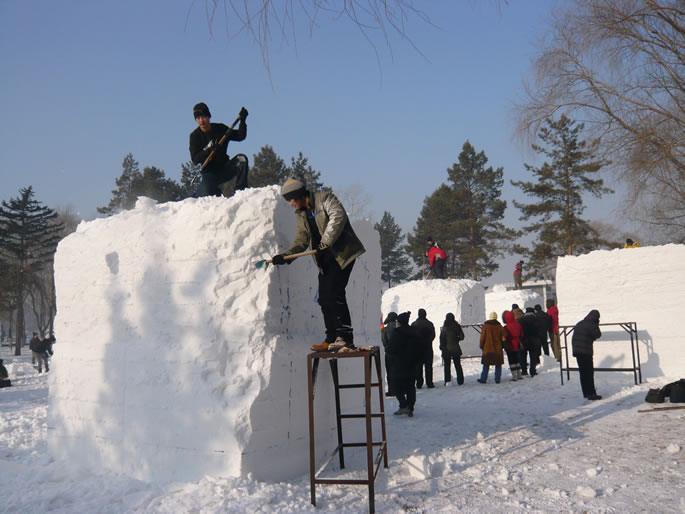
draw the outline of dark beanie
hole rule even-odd
[[[445,320],[448,321],[455,321],[455,317],[453,313],[449,312],[448,312],[445,317]]]
[[[598,310],[591,310],[585,318],[585,320],[596,322],[599,322],[600,318],[600,314]]]
[[[411,312],[403,312],[397,316],[397,321],[402,325],[408,325],[409,320]]]
[[[202,116],[211,117],[211,114],[208,107],[205,103],[201,102],[196,104],[193,108],[193,114],[194,118],[197,118]]]
[[[534,312],[534,309],[531,307],[526,307],[525,312],[528,313]]]
[[[418,317],[421,318],[425,318],[427,314],[425,310],[426,309],[420,308],[418,311]]]
[[[389,323],[396,321],[397,317],[397,313],[393,311],[391,311],[387,316],[384,322],[386,325]]]

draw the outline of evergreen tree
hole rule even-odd
[[[139,196],[145,196],[161,202],[175,201],[183,198],[183,188],[172,179],[166,179],[164,171],[153,166],[144,168],[143,173],[139,172],[139,164],[133,157],[129,152],[122,163],[123,170],[121,175],[115,182],[118,188],[112,191],[113,196],[107,207],[97,207],[98,212],[109,215],[133,208]]]
[[[509,248],[511,241],[519,235],[516,231],[505,226],[502,222],[507,202],[501,199],[501,189],[503,185],[503,168],[486,167],[488,159],[484,151],[477,152],[470,142],[466,140],[456,163],[448,170],[448,176],[460,214],[452,223],[451,228],[456,235],[456,276],[480,280],[493,274],[499,267],[495,260],[503,255],[505,249]]]
[[[446,272],[448,276],[480,280],[489,276],[499,268],[495,261],[518,234],[515,230],[506,227],[502,222],[507,202],[500,199],[503,182],[503,168],[486,167],[488,160],[483,150],[477,153],[472,145],[466,140],[456,162],[447,171],[450,184],[442,184],[435,192],[425,199],[422,211],[412,234],[408,236],[409,250],[417,265],[426,264],[426,237],[432,237],[447,252]]]
[[[191,161],[181,164],[181,184],[179,189],[180,199],[194,197],[200,182],[201,178],[200,170],[202,166],[201,164],[195,164]]]
[[[411,274],[411,263],[402,245],[403,238],[400,226],[396,223],[394,218],[389,212],[385,211],[381,220],[374,225],[374,229],[378,231],[380,236],[381,258],[381,279],[391,287],[408,278]]]
[[[547,119],[546,124],[537,133],[542,145],[535,144],[531,146],[536,153],[544,155],[548,159],[539,167],[525,164],[526,169],[534,175],[535,181],[510,181],[527,195],[534,198],[535,202],[527,204],[514,201],[514,205],[522,211],[521,220],[537,219],[534,223],[524,228],[525,233],[538,235],[531,248],[515,247],[515,252],[527,256],[526,269],[531,276],[542,278],[553,278],[557,257],[561,255],[578,255],[604,246],[612,248],[616,245],[603,240],[587,221],[581,218],[584,209],[583,194],[588,192],[599,199],[603,194],[612,192],[597,175],[606,162],[596,158],[597,140],[589,144],[579,138],[584,124],[578,124],[563,115],[558,121]]]
[[[109,215],[133,208],[137,198],[133,193],[134,184],[142,178],[139,168],[138,162],[134,159],[132,154],[128,153],[125,157],[122,164],[122,175],[114,181],[118,189],[112,190],[112,198],[107,207],[98,207],[97,211],[102,214]]]
[[[291,156],[291,165],[286,168],[286,177],[292,177],[304,183],[309,191],[313,192],[318,191],[331,191],[331,188],[324,186],[320,179],[321,173],[313,169],[311,165],[308,162],[308,158],[303,155],[300,151],[297,158]]]
[[[33,284],[40,281],[42,271],[51,266],[58,242],[62,237],[62,225],[54,220],[59,216],[55,211],[44,206],[34,199],[32,187],[20,189],[20,196],[7,202],[3,201],[0,210],[0,261],[5,273],[13,276],[12,284],[16,313],[16,326],[15,355],[21,355],[21,346],[25,338],[24,311],[24,303],[28,293]]]
[[[272,147],[268,145],[264,145],[257,154],[253,154],[253,165],[250,170],[249,182],[251,187],[262,187],[270,185],[281,185],[288,177],[287,172],[287,168],[283,159],[275,153]]]

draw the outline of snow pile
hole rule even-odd
[[[382,311],[384,316],[393,311],[399,313],[409,310],[412,314],[410,322],[414,321],[418,315],[418,311],[421,307],[426,310],[428,319],[436,326],[436,339],[433,344],[437,360],[440,355],[438,351],[438,335],[447,313],[451,312],[462,325],[483,323],[486,319],[484,294],[484,288],[480,283],[472,280],[443,280],[437,279],[412,281],[396,286],[385,291],[382,297]],[[480,355],[479,344],[479,333],[471,328],[464,328],[466,339],[460,344],[465,355]]]
[[[241,191],[232,198],[203,198],[159,205],[142,197],[133,210],[83,224],[59,245],[55,261],[58,313],[56,321],[57,348],[49,379],[49,452],[58,460],[75,462],[93,470],[103,468],[148,481],[191,480],[207,475],[250,476],[260,479],[285,479],[303,474],[309,468],[306,357],[311,344],[323,341],[324,326],[317,300],[317,271],[311,257],[298,258],[292,265],[255,270],[255,262],[288,248],[295,233],[295,215],[274,187]],[[380,251],[377,234],[367,222],[354,228],[368,251],[357,261],[347,289],[357,345],[378,344],[380,292]],[[327,366],[323,366],[316,383],[317,455],[322,458],[335,446],[335,423],[332,384]]]
[[[541,305],[545,311],[542,295],[532,290],[508,290],[504,287],[499,287],[494,285],[491,292],[485,292],[485,303],[486,313],[495,312],[498,314],[498,318],[501,322],[502,311],[511,310],[511,305],[515,303],[524,311],[526,307],[533,307],[537,304]]]
[[[681,319],[685,296],[685,245],[672,245],[599,251],[580,256],[570,256],[559,258],[557,266],[557,294],[559,305],[561,325],[573,325],[583,318],[591,309],[598,309],[601,314],[601,323],[637,322],[637,326],[643,377],[681,376],[685,367]],[[629,334],[619,327],[601,327],[604,336],[595,343],[595,367],[632,367]]]

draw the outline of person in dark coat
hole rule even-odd
[[[418,312],[418,318],[411,325],[416,331],[421,341],[422,353],[422,360],[417,367],[416,384],[417,389],[421,389],[424,383],[424,368],[425,370],[425,383],[428,388],[434,388],[433,377],[433,362],[434,354],[432,345],[435,338],[435,328],[432,322],[426,318],[427,314],[424,308],[420,308]]]
[[[384,326],[381,332],[381,339],[385,353],[384,357],[386,373],[386,378],[388,385],[388,391],[386,392],[386,396],[396,396],[392,389],[392,381],[391,377],[392,369],[391,361],[387,352],[392,334],[397,326],[397,312],[390,312],[384,321]]]
[[[495,365],[495,382],[500,384],[501,378],[502,366],[504,362],[503,345],[507,338],[507,332],[497,319],[497,313],[492,312],[487,320],[483,325],[480,340],[480,347],[482,351],[482,371],[480,377],[476,380],[480,383],[486,384],[490,365]]]
[[[541,305],[537,304],[534,307],[537,324],[538,334],[542,347],[542,351],[544,355],[549,356],[549,346],[547,337],[552,328],[552,318],[542,310]]]
[[[464,339],[464,333],[462,328],[455,318],[454,314],[447,313],[441,330],[439,339],[444,367],[444,377],[445,385],[451,382],[451,367],[453,362],[456,372],[458,385],[464,384],[464,375],[460,360],[461,360],[462,352],[459,342]]]
[[[4,388],[9,387],[11,386],[11,382],[9,378],[7,369],[6,368],[3,363],[3,359],[0,359],[0,388]]]
[[[412,418],[416,399],[416,389],[415,384],[416,368],[420,361],[421,353],[421,343],[415,329],[409,325],[410,312],[403,312],[396,317],[398,325],[392,334],[387,351],[390,358],[392,371],[391,377],[393,382],[391,386],[399,402],[399,410],[393,414],[397,415],[407,415]]]
[[[46,339],[41,340],[38,338],[37,342],[32,340],[30,343],[30,349],[32,352],[33,357],[37,363],[36,367],[39,373],[42,373],[43,363],[44,363],[46,372],[50,371],[49,370],[48,357],[46,352],[49,344],[49,341]]]
[[[237,130],[231,131],[227,140],[222,144],[218,143],[226,133],[229,127],[221,123],[210,123],[211,114],[207,105],[201,102],[195,105],[193,109],[193,115],[198,126],[189,136],[189,149],[192,162],[197,165],[202,164],[214,150],[214,156],[203,171],[198,191],[198,196],[222,196],[221,185],[235,177],[236,181],[235,190],[241,190],[248,187],[248,173],[249,167],[247,155],[238,154],[230,160],[227,154],[228,141],[243,141],[247,135],[246,119],[249,112],[242,106],[239,116],[240,120]]]
[[[591,310],[586,317],[575,325],[572,337],[572,349],[573,355],[577,360],[580,378],[581,388],[585,398],[591,400],[599,400],[603,397],[597,395],[594,383],[593,349],[594,341],[601,337],[601,331],[599,327],[600,318],[600,314],[598,310]]]
[[[519,322],[523,330],[523,344],[524,348],[523,352],[527,354],[528,360],[527,364],[529,369],[530,376],[533,377],[537,374],[536,369],[540,357],[542,344],[540,338],[539,322],[536,318],[533,307],[527,307],[524,315]],[[522,359],[521,364],[522,370],[525,359]],[[525,375],[524,371],[521,372]]]

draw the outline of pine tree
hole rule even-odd
[[[98,207],[97,211],[102,214],[109,215],[133,208],[137,197],[134,197],[133,191],[135,183],[140,180],[142,176],[139,170],[139,165],[130,152],[125,157],[122,164],[123,171],[121,175],[115,182],[117,189],[111,191],[113,196],[107,207]]]
[[[374,229],[378,231],[380,236],[381,258],[381,279],[391,287],[406,279],[411,275],[412,269],[410,261],[402,245],[403,237],[401,231],[401,227],[396,223],[394,218],[389,212],[385,211],[380,222],[375,224]]]
[[[179,199],[182,199],[194,197],[200,182],[201,178],[200,170],[203,164],[195,164],[191,161],[181,164],[181,183],[179,191],[180,197]]]
[[[284,160],[276,154],[272,147],[268,145],[264,145],[257,154],[253,155],[253,165],[250,170],[250,175],[249,179],[251,187],[262,187],[270,185],[280,185],[288,178],[287,171]]]
[[[55,211],[44,206],[34,199],[32,187],[20,189],[20,196],[7,202],[3,201],[0,210],[0,261],[5,272],[13,276],[13,293],[16,310],[16,326],[15,355],[20,355],[25,335],[24,322],[24,303],[31,285],[40,279],[40,274],[52,264],[57,245],[62,237],[62,225],[54,220],[59,216]]]
[[[527,256],[526,269],[531,276],[550,279],[554,274],[557,257],[561,255],[578,255],[604,246],[611,247],[616,245],[603,240],[587,221],[581,218],[584,209],[583,194],[589,193],[598,198],[613,191],[605,186],[602,178],[595,178],[606,162],[596,157],[598,141],[588,144],[579,138],[584,124],[578,124],[563,115],[558,121],[547,119],[546,125],[539,130],[538,137],[542,145],[532,144],[533,150],[549,159],[538,168],[525,163],[525,168],[533,174],[535,181],[510,181],[513,185],[519,187],[526,195],[535,198],[535,202],[527,204],[514,201],[514,205],[522,211],[520,219],[525,221],[535,218],[535,222],[523,229],[525,233],[538,235],[531,248],[515,247],[515,252]]]
[[[144,168],[143,173],[139,172],[139,165],[130,152],[124,159],[122,166],[123,170],[121,175],[115,182],[118,188],[112,191],[113,197],[107,207],[97,207],[98,212],[109,215],[133,208],[139,196],[145,196],[161,202],[175,201],[183,198],[183,188],[172,179],[166,178],[164,171],[152,166]]]
[[[502,223],[507,202],[500,199],[503,182],[503,168],[486,167],[488,160],[483,150],[477,153],[472,145],[466,140],[456,162],[447,171],[449,184],[442,184],[437,190],[424,200],[424,206],[414,228],[414,233],[408,236],[409,251],[417,265],[426,265],[426,238],[431,237],[447,252],[446,275],[479,280],[488,277],[498,269],[497,259],[519,233]]]
[[[331,191],[330,187],[324,186],[320,179],[321,172],[314,170],[308,162],[308,158],[303,155],[300,151],[297,158],[291,156],[291,165],[286,168],[286,176],[295,178],[305,184],[310,192],[320,191]]]
[[[501,189],[503,185],[503,168],[486,167],[488,159],[484,151],[477,152],[470,142],[466,140],[456,163],[448,170],[448,176],[460,214],[453,222],[451,228],[456,234],[456,276],[480,280],[493,274],[499,267],[495,258],[500,257],[518,235],[516,231],[505,226],[502,222],[507,202],[501,199]]]

